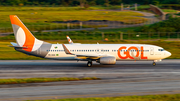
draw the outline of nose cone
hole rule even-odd
[[[167,51],[166,50],[165,57],[166,58],[171,56],[171,53]]]

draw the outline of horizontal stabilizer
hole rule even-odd
[[[21,47],[17,45],[17,43],[12,42],[10,43],[14,46],[8,46],[11,47],[23,49],[27,49],[27,47]]]
[[[27,49],[29,47],[25,47],[15,46],[8,46],[11,47],[23,49]]]
[[[10,43],[14,46],[18,46],[17,43],[11,42]]]

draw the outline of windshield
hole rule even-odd
[[[164,49],[158,49],[158,51],[164,51]]]

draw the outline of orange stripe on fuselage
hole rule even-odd
[[[23,47],[29,47],[26,49],[24,48],[25,51],[31,52],[35,42],[35,38],[31,33],[26,27],[20,20],[16,15],[10,15],[10,17],[11,23],[17,25],[23,29],[25,33],[26,39],[24,44]]]

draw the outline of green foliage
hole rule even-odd
[[[48,100],[34,100],[37,101],[179,101],[180,97],[180,94],[166,94],[162,95],[152,95],[136,96],[130,96],[114,97],[106,97],[102,98],[98,97],[94,98],[76,98],[60,99],[56,99],[52,100],[54,99]]]
[[[175,13],[179,11],[171,9],[170,9],[162,9],[163,12],[171,13]]]
[[[100,78],[92,77],[77,78],[71,78],[64,77],[60,78],[29,78],[15,79],[16,78],[12,79],[0,79],[0,84],[17,84],[28,83],[32,83],[47,82],[51,82],[66,81],[71,81],[86,80],[100,80]]]
[[[150,9],[150,6],[148,5],[141,5],[137,7],[138,11],[148,10]],[[135,10],[135,7],[132,7],[131,10]],[[146,12],[147,12],[148,11],[146,11]]]
[[[90,31],[84,30],[79,31],[59,32],[40,32],[42,31],[37,32],[33,32],[33,35],[37,38],[41,40],[66,40],[66,36],[68,35],[69,36],[74,40],[103,40],[106,38],[110,41],[115,39],[119,40],[121,36],[120,34],[123,33],[123,39],[126,40],[136,40],[159,39],[179,39],[180,37],[180,33],[178,32],[174,32],[175,30],[175,28],[169,27],[162,28],[164,27],[158,28],[159,32],[157,32],[153,29],[149,29],[148,30],[148,26],[143,26],[145,27],[140,27],[141,28],[142,32],[135,32],[133,28],[135,28],[139,29],[139,27],[134,27],[125,29],[117,29],[101,30],[97,31],[99,30]],[[2,37],[0,37],[1,42],[2,41],[9,40],[13,40],[15,39],[13,34],[10,34],[10,35]],[[143,32],[144,30],[146,31],[144,32]],[[146,32],[147,30],[149,31],[147,32]]]
[[[133,3],[144,4],[156,4],[154,5],[163,4],[180,4],[179,0],[42,0],[44,1],[40,0],[1,0],[1,1],[0,5],[7,6],[7,5],[10,6],[24,6],[22,5],[29,6],[48,6],[46,5],[51,6],[76,6],[81,4],[82,5],[88,5],[92,6],[97,5],[107,5],[105,6],[114,5],[120,5],[120,3],[133,4]]]
[[[135,30],[137,32],[179,32],[180,30],[180,18],[171,18],[171,19],[156,23],[149,26],[143,26]]]
[[[164,0],[168,2],[164,2],[165,4],[163,4],[161,5],[161,8],[167,8],[167,9],[176,9],[176,10],[179,10],[180,9],[180,4],[178,0],[173,0],[173,1],[175,1],[176,3],[172,3],[172,0]],[[170,2],[171,1],[171,2]],[[177,1],[178,1],[178,2]]]

